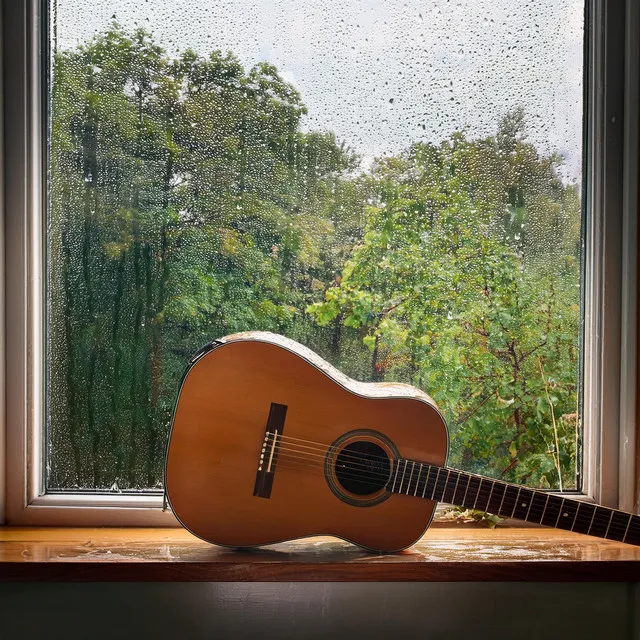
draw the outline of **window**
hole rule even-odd
[[[27,105],[13,99],[6,117],[27,118],[27,135],[8,131],[8,148],[23,159],[11,170],[29,175],[29,192],[8,194],[31,215],[8,221],[9,269],[28,286],[27,301],[9,316],[9,349],[18,355],[27,383],[9,382],[9,408],[26,429],[14,470],[32,460],[24,494],[33,505],[146,506],[158,504],[166,440],[179,381],[189,355],[216,336],[251,329],[272,330],[303,342],[356,379],[406,381],[427,390],[444,410],[451,431],[450,465],[538,487],[617,499],[618,429],[600,426],[620,414],[621,325],[621,312],[633,317],[633,296],[621,284],[621,265],[613,258],[624,220],[619,212],[605,221],[604,209],[621,205],[624,183],[596,152],[622,160],[622,134],[604,116],[621,112],[624,82],[612,72],[621,46],[599,40],[595,24],[624,24],[624,15],[579,1],[477,3],[351,2],[292,2],[194,3],[177,9],[163,1],[145,3],[57,0],[41,8],[36,33],[27,33],[28,17],[15,8],[7,12],[30,70]],[[628,268],[635,256],[632,242],[623,257]],[[19,83],[18,62],[5,81]],[[604,347],[614,348],[613,362],[602,357]],[[605,292],[607,274],[618,284]],[[595,85],[608,88],[601,102]]]

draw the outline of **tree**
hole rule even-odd
[[[380,161],[371,174],[378,193],[376,204],[367,209],[363,240],[352,250],[338,282],[327,290],[324,298],[307,309],[321,326],[340,318],[344,325],[359,330],[371,355],[370,380],[408,379],[432,394],[445,411],[452,431],[453,465],[542,486],[575,485],[577,336],[579,329],[579,305],[575,283],[579,277],[575,227],[571,224],[556,226],[553,245],[546,248],[511,236],[513,221],[495,213],[517,209],[523,229],[548,223],[549,200],[560,216],[569,221],[578,217],[578,209],[565,210],[566,202],[575,207],[571,186],[559,188],[555,160],[541,157],[521,141],[522,113],[501,122],[496,138],[470,142],[459,134],[439,146],[416,144],[405,156]],[[555,185],[541,206],[539,188],[529,189],[530,182],[524,180],[517,203],[511,203],[514,177],[525,173],[551,173]],[[545,255],[545,264],[528,257]]]
[[[210,339],[237,331],[263,329],[284,333],[307,344],[354,377],[369,380],[405,380],[424,388],[444,407],[452,431],[453,464],[540,486],[572,486],[580,427],[576,409],[579,329],[580,205],[576,187],[561,180],[557,155],[544,156],[527,140],[524,110],[504,115],[494,136],[473,140],[458,132],[438,144],[417,142],[398,156],[379,158],[365,171],[357,154],[329,132],[304,131],[306,107],[298,91],[265,62],[246,70],[232,53],[214,51],[203,57],[188,49],[173,59],[143,30],[128,32],[117,25],[74,49],[56,53],[53,71],[49,256],[49,487],[136,490],[161,486],[164,449],[179,381],[188,357]]]

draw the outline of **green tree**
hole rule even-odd
[[[377,191],[377,202],[367,208],[363,240],[355,246],[345,265],[340,281],[327,290],[324,298],[307,309],[321,326],[340,318],[344,325],[359,330],[370,353],[369,380],[408,379],[430,393],[445,411],[452,430],[453,465],[542,486],[575,486],[577,417],[576,374],[578,363],[579,300],[575,284],[579,278],[575,220],[580,217],[573,186],[563,187],[557,176],[557,159],[541,157],[521,139],[522,113],[516,113],[501,122],[496,138],[469,142],[459,133],[439,146],[416,144],[405,156],[379,161],[370,178]],[[522,175],[550,174],[554,185],[546,191],[524,179],[521,188],[513,185]],[[554,226],[545,238],[533,233],[523,240],[523,230],[548,225],[550,209],[557,219],[568,222]],[[514,190],[519,193],[517,203],[511,198]]]
[[[136,490],[161,486],[164,448],[178,384],[188,357],[212,337],[258,328],[284,333],[309,345],[354,377],[367,380],[406,380],[423,388],[442,405],[452,430],[452,464],[540,486],[573,486],[579,432],[576,381],[578,367],[580,207],[578,189],[560,178],[560,158],[541,154],[527,139],[525,113],[519,109],[502,117],[493,136],[473,140],[458,132],[439,144],[416,142],[404,153],[379,159],[365,172],[359,156],[329,132],[304,131],[305,106],[298,91],[265,62],[246,70],[233,54],[214,51],[204,57],[188,49],[173,59],[143,30],[128,32],[116,25],[77,48],[58,52],[54,58],[51,128],[49,246],[49,487]]]

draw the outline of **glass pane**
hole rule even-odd
[[[580,391],[583,3],[577,0],[327,0],[320,2],[293,0],[146,0],[51,0],[49,123],[47,486],[49,490],[160,490],[168,429],[180,379],[190,354],[214,338],[238,331],[264,328],[300,340],[357,380],[403,380],[426,390],[441,406],[451,431],[450,465],[537,487],[579,487]]]

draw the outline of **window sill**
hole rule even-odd
[[[196,538],[183,529],[47,528],[0,527],[0,581],[44,581],[57,582],[80,581],[201,581],[224,582],[247,581],[274,582],[377,581],[638,581],[640,577],[640,548],[550,529],[534,528],[499,528],[494,530],[462,526],[433,526],[416,545],[401,553],[385,555],[369,554],[345,542],[325,537],[311,538],[250,551],[237,551],[213,546]]]

